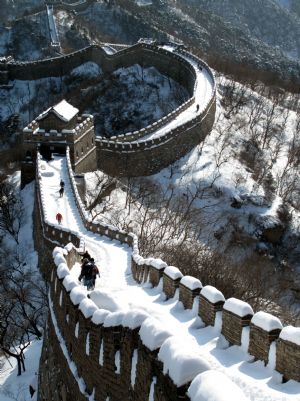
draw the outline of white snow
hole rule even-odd
[[[149,314],[142,310],[134,309],[129,311],[125,314],[123,319],[122,324],[124,327],[128,327],[132,329],[134,329],[141,326],[145,319],[149,318]]]
[[[127,312],[123,311],[116,311],[118,312],[113,312],[106,316],[103,326],[106,327],[113,327],[121,325],[125,314]]]
[[[202,288],[202,284],[200,280],[195,278],[191,276],[184,276],[179,282],[188,288],[192,290],[193,290],[197,289]]]
[[[77,322],[75,326],[75,337],[78,338],[79,332],[79,322]]]
[[[63,284],[67,292],[71,291],[74,287],[78,285],[78,281],[74,279],[71,275],[66,275],[63,281]]]
[[[79,308],[85,317],[86,318],[88,318],[92,316],[94,312],[96,312],[98,309],[94,302],[91,299],[85,298],[80,302],[79,307]]]
[[[210,366],[207,361],[197,353],[197,349],[194,342],[188,344],[184,341],[173,336],[165,340],[159,351],[158,357],[163,363],[164,368],[163,369],[165,374],[169,374],[174,383],[179,387],[191,381],[197,374],[210,369]]]
[[[154,393],[155,385],[157,381],[157,377],[154,376],[151,383],[150,388],[149,396],[148,400],[150,401],[154,401]]]
[[[88,333],[86,337],[86,355],[90,355],[90,333]]]
[[[70,74],[71,75],[77,78],[84,78],[88,79],[95,78],[99,77],[102,73],[102,71],[100,67],[96,63],[92,62],[87,62],[83,64],[82,64],[71,71]]]
[[[167,266],[164,270],[164,274],[166,274],[166,275],[174,280],[178,279],[184,276],[182,274],[180,271],[177,267],[173,266]]]
[[[66,122],[69,122],[79,111],[78,109],[73,106],[65,100],[63,100],[54,106],[49,108],[38,116],[37,118],[36,116],[36,120],[40,120],[44,118],[48,115],[50,111],[53,111],[56,115],[58,117],[62,120]]]
[[[100,308],[102,309],[106,309],[109,311],[114,312],[124,308],[122,302],[115,297],[114,294],[109,291],[102,289],[97,289],[90,293],[90,297],[93,302]]]
[[[68,267],[66,263],[63,262],[58,265],[57,272],[58,277],[61,279],[65,278],[70,272]]]
[[[104,349],[103,340],[102,340],[100,345],[99,358],[99,363],[102,367],[103,366],[104,360]]]
[[[86,298],[87,294],[87,290],[84,288],[79,286],[75,286],[70,293],[70,298],[74,305],[79,305],[82,300]]]
[[[212,303],[220,302],[221,301],[225,302],[225,298],[221,292],[213,286],[207,285],[205,286],[204,286],[200,292],[200,294],[204,296],[206,299]]]
[[[92,321],[93,323],[98,325],[103,324],[106,318],[110,313],[109,311],[101,309],[97,309],[99,310],[95,311],[92,317]]]
[[[188,394],[191,400],[192,401],[247,401],[247,399],[239,387],[235,384],[227,377],[223,373],[211,370],[199,374],[192,382],[188,390]]]
[[[269,332],[276,329],[282,329],[282,324],[278,318],[268,313],[261,311],[256,313],[255,313],[251,320],[251,324],[252,323],[258,327],[259,327],[268,332]]]
[[[243,317],[247,315],[252,314],[253,316],[253,310],[249,304],[245,302],[235,298],[230,298],[225,301],[223,308],[224,309],[233,313],[237,315],[238,316]]]
[[[144,345],[152,351],[160,348],[163,343],[166,339],[172,335],[171,331],[167,330],[162,323],[160,323],[157,319],[150,317],[144,321],[139,332],[140,337]]]
[[[138,350],[136,349],[134,349],[132,357],[131,372],[131,385],[133,388],[135,383],[136,377],[136,369],[138,358]]]
[[[300,346],[300,327],[287,326],[283,328],[279,336],[282,340],[285,340],[291,342]]]
[[[115,365],[116,369],[115,372],[116,374],[120,374],[120,351],[118,351],[120,350],[116,351],[115,356]]]
[[[53,107],[53,111],[57,114],[57,116],[67,122],[71,120],[79,111],[78,109],[73,106],[65,100],[63,100]]]

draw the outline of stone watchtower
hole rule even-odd
[[[50,160],[53,153],[65,154],[67,146],[70,148],[70,156],[73,169],[75,173],[82,173],[95,170],[97,168],[94,124],[93,116],[84,114],[79,116],[79,110],[63,99],[60,103],[48,109],[42,113],[26,127],[23,130],[23,146],[24,160],[22,163],[22,186],[29,182],[35,178],[35,169],[36,153],[38,149],[44,158]]]

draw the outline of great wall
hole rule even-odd
[[[188,389],[193,379],[209,367],[203,358],[198,358],[194,369],[182,380],[176,380],[171,364],[162,355],[176,347],[176,342],[164,327],[158,325],[150,346],[145,338],[149,316],[131,311],[109,311],[94,303],[91,294],[83,294],[80,289],[81,285],[72,276],[75,262],[80,262],[85,243],[81,232],[57,225],[49,220],[43,187],[47,172],[47,162],[43,161],[39,151],[43,146],[63,155],[67,168],[65,179],[69,183],[79,216],[84,228],[95,235],[97,239],[106,238],[129,249],[130,257],[131,275],[139,288],[154,288],[168,300],[179,300],[186,311],[195,311],[202,323],[200,331],[211,327],[217,337],[224,338],[230,346],[245,347],[245,335],[249,342],[247,349],[253,360],[260,360],[265,365],[273,363],[271,367],[281,374],[283,381],[291,380],[300,381],[300,342],[294,340],[300,329],[289,326],[283,327],[278,319],[268,314],[254,313],[250,305],[233,298],[226,300],[221,292],[209,286],[203,286],[200,281],[188,276],[183,277],[180,270],[156,259],[145,259],[139,254],[138,239],[134,234],[121,231],[112,226],[93,222],[85,209],[76,185],[74,174],[99,168],[112,175],[142,175],[151,174],[172,163],[191,149],[209,133],[214,121],[216,90],[213,75],[207,65],[177,46],[140,43],[110,55],[97,46],[92,46],[67,56],[31,63],[7,63],[6,68],[8,79],[35,79],[51,75],[60,76],[88,61],[96,62],[106,72],[137,63],[154,67],[186,86],[191,96],[190,100],[172,113],[149,127],[123,136],[109,139],[99,138],[94,139],[93,116],[74,116],[74,127],[46,129],[54,121],[50,115],[44,128],[36,119],[24,129],[24,154],[27,158],[22,165],[22,185],[35,178],[36,182],[35,203],[35,242],[39,255],[39,264],[43,274],[49,285],[49,300],[50,310],[40,365],[38,399],[42,401],[55,400],[69,401],[74,400],[152,400],[159,401],[190,400]],[[199,114],[195,114],[195,95],[199,73],[203,68],[206,72],[212,85],[211,95],[205,104],[201,104]],[[190,107],[194,110],[189,120],[173,128],[163,130],[163,134],[150,139],[144,139],[172,122]],[[178,355],[170,361],[184,372],[193,356]]]
[[[169,76],[187,89],[191,98],[169,114],[150,125],[139,130],[108,139],[103,137],[96,137],[97,167],[109,174],[115,176],[136,176],[154,174],[183,156],[205,138],[210,131],[214,121],[216,102],[216,87],[213,74],[205,63],[187,52],[179,46],[172,44],[165,45],[151,44],[141,42],[118,51],[113,54],[107,54],[101,47],[94,45],[68,55],[40,61],[21,63],[12,61],[0,64],[0,69],[8,82],[14,79],[25,80],[34,80],[51,76],[63,76],[78,66],[90,61],[99,65],[104,73],[110,73],[119,68],[124,68],[137,64],[147,67],[155,67],[161,73]],[[37,142],[39,132],[36,132],[34,126],[27,126],[27,139],[32,132],[32,142]],[[53,143],[61,141],[59,137],[53,138],[54,130],[47,140]],[[196,113],[196,107],[198,103],[200,107]],[[85,167],[93,170],[94,166]],[[44,136],[44,132],[40,132]]]

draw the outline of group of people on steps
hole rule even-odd
[[[95,263],[94,258],[92,258],[88,252],[89,251],[85,251],[82,258],[81,272],[78,278],[79,281],[83,280],[83,284],[87,287],[87,290],[93,290],[95,287],[96,279],[97,275],[100,279],[100,273],[98,268]]]

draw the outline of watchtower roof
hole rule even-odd
[[[64,122],[68,122],[72,120],[74,116],[78,114],[79,110],[73,106],[65,100],[63,100],[57,104],[56,105],[49,108],[38,116],[35,120],[42,120],[50,114],[48,113],[54,113],[58,118]]]

